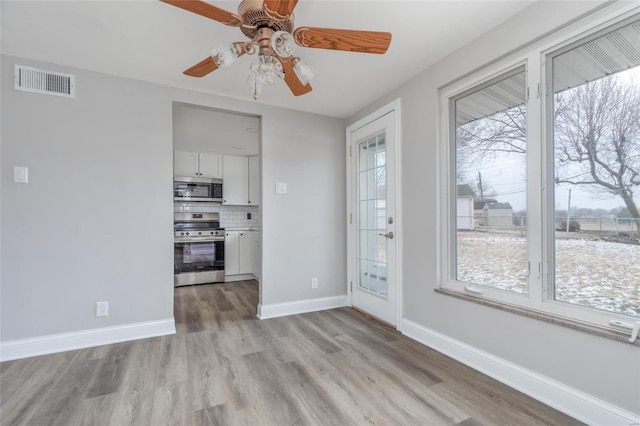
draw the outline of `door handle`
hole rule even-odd
[[[383,236],[388,239],[393,239],[394,237],[394,236],[393,232],[389,232],[385,234],[381,233],[378,235]]]

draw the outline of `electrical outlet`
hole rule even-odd
[[[99,317],[108,316],[108,301],[103,301],[99,302],[96,302],[96,317]]]
[[[313,289],[317,289],[318,287],[318,279],[319,278],[315,277],[311,279],[311,288]]]

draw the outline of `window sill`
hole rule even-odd
[[[535,319],[581,331],[591,334],[615,340],[629,344],[629,334],[621,331],[616,331],[603,327],[578,321],[573,319],[557,316],[547,313],[519,306],[491,300],[461,292],[448,289],[436,288],[435,292],[490,307]],[[633,345],[640,347],[640,335]]]

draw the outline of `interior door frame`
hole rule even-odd
[[[351,152],[350,148],[355,141],[352,140],[352,133],[358,129],[392,112],[395,112],[395,149],[396,153],[394,167],[396,186],[395,190],[396,198],[396,209],[394,218],[396,226],[395,238],[396,242],[396,268],[395,280],[397,288],[396,309],[396,330],[401,331],[403,312],[402,249],[403,234],[402,229],[402,182],[400,170],[402,145],[401,132],[401,98],[398,98],[347,127],[346,132],[346,160],[347,234],[347,281],[346,285],[348,305],[352,306],[353,283],[356,279],[356,246],[357,240],[354,209],[355,185],[354,178],[355,172],[353,159],[352,155],[356,155],[357,151]]]

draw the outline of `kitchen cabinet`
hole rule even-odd
[[[238,231],[229,230],[225,232],[225,275],[254,274],[255,241],[254,231],[246,231],[248,230]]]
[[[260,189],[259,157],[257,156],[248,157],[248,204],[254,206],[259,205]]]
[[[234,156],[223,155],[223,204],[230,205],[248,205],[248,157]]]
[[[253,264],[253,274],[259,282],[261,278],[261,239],[259,231],[254,231],[254,241],[255,247],[254,245]]]
[[[225,231],[225,275],[234,275],[238,274],[239,268],[239,231]]]
[[[252,274],[254,271],[254,256],[255,248],[254,231],[240,231],[239,241],[238,270],[239,274]]]
[[[222,155],[209,153],[177,150],[174,153],[174,176],[185,177],[195,177],[222,178]]]

